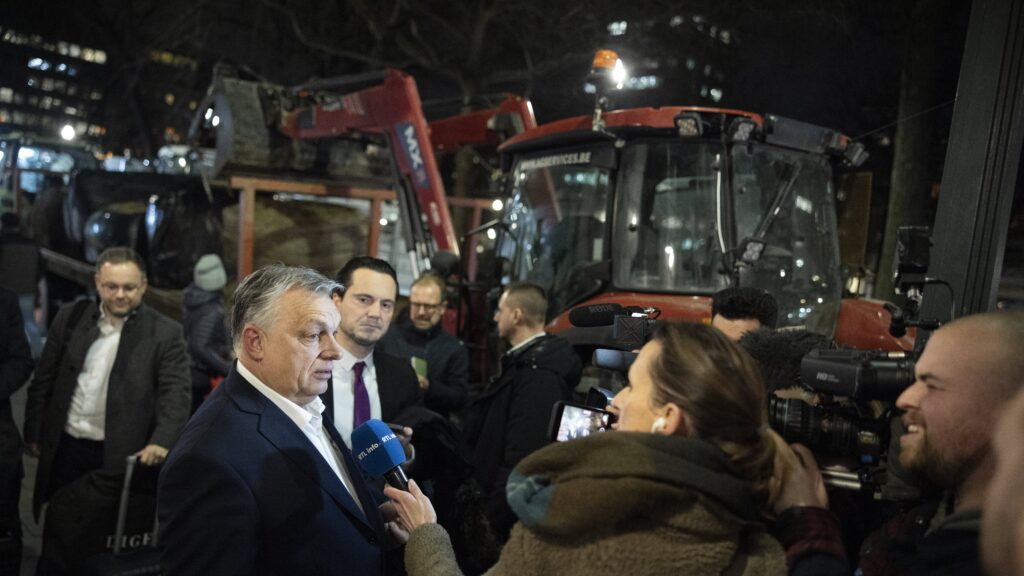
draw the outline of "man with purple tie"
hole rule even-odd
[[[351,431],[371,417],[391,422],[405,409],[414,405],[422,405],[423,395],[414,370],[410,362],[374,349],[387,330],[394,314],[397,295],[397,276],[393,267],[384,260],[367,256],[350,259],[339,271],[335,280],[343,286],[342,291],[332,297],[342,319],[336,337],[342,349],[342,355],[334,364],[331,383],[323,398],[341,436],[351,448]]]

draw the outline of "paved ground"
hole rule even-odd
[[[23,531],[23,554],[21,576],[28,576],[33,574],[41,550],[42,524],[38,524],[33,521],[31,507],[37,460],[27,456],[23,458],[25,473],[22,483],[21,502],[21,515]],[[26,400],[26,385],[13,395],[11,399],[15,421],[20,431],[23,426],[24,409]]]

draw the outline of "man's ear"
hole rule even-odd
[[[248,324],[243,328],[242,341],[242,349],[245,354],[257,362],[261,361],[265,354],[265,348],[266,344],[263,332],[254,325]]]
[[[665,412],[663,416],[665,424],[660,431],[666,435],[677,435],[689,437],[692,429],[689,417],[677,404],[670,402],[664,406]]]

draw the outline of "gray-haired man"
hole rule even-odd
[[[275,574],[310,575],[383,573],[385,526],[377,507],[384,496],[372,493],[328,416],[319,395],[324,393],[341,350],[334,336],[341,318],[330,296],[341,286],[312,270],[275,265],[258,270],[245,279],[236,290],[231,315],[231,333],[237,361],[224,383],[211,395],[188,424],[160,476],[158,508],[165,551],[162,561],[165,574]]]

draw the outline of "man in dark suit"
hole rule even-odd
[[[200,574],[378,575],[385,572],[382,541],[387,534],[377,505],[384,497],[372,493],[330,420],[319,397],[326,390],[333,366],[343,353],[334,336],[341,318],[329,295],[339,286],[313,270],[275,265],[258,270],[243,281],[235,292],[231,317],[231,335],[238,360],[223,385],[216,390],[191,419],[162,472],[159,483],[158,504],[164,550],[162,562],[165,575]]]
[[[63,307],[54,321],[28,393],[24,433],[30,451],[40,457],[34,492],[34,510],[37,515],[43,503],[58,490],[92,471],[115,474],[124,472],[126,457],[136,453],[144,465],[160,464],[188,419],[190,400],[189,362],[180,325],[141,303],[147,286],[144,265],[134,250],[117,246],[104,251],[97,260],[95,282],[100,302],[80,301]]]
[[[20,562],[21,540],[21,528],[19,512],[19,500],[22,476],[22,461],[21,438],[12,416],[10,397],[27,382],[33,367],[29,343],[26,337],[17,295],[4,289],[0,289],[0,566],[17,566]]]
[[[344,441],[349,445],[352,430],[370,417],[392,422],[407,408],[422,405],[423,393],[409,359],[401,359],[374,348],[387,330],[393,317],[398,294],[396,272],[388,262],[373,257],[361,256],[352,259],[341,268],[336,277],[343,289],[332,297],[342,320],[336,337],[342,349],[342,356],[334,364],[333,377],[324,400]]]

